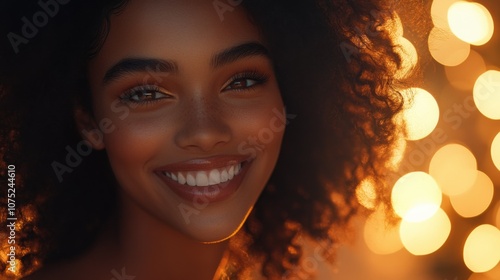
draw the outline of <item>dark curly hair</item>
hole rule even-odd
[[[393,77],[403,65],[398,46],[388,26],[397,12],[405,24],[405,36],[418,45],[431,27],[427,17],[430,1],[345,0],[290,1],[246,0],[242,4],[267,41],[283,99],[288,111],[298,116],[287,126],[278,163],[266,187],[241,231],[232,241],[227,274],[239,276],[253,259],[262,264],[261,274],[270,279],[289,275],[299,264],[302,252],[298,236],[305,235],[323,244],[325,256],[330,256],[350,218],[361,209],[356,198],[356,188],[364,178],[372,178],[376,185],[377,203],[389,204],[386,178],[390,171],[389,162],[398,134],[404,133],[393,117],[403,108],[403,99],[398,90],[418,79],[418,70],[399,81]],[[32,15],[41,8],[34,1],[2,1],[0,9],[2,21],[0,55],[0,185],[7,186],[7,165],[16,165],[16,214],[18,218],[17,255],[22,268],[20,276],[29,274],[44,264],[54,263],[77,255],[90,246],[115,208],[116,183],[108,163],[105,151],[95,151],[88,156],[59,183],[51,165],[56,160],[63,161],[67,153],[66,147],[75,147],[81,139],[73,121],[73,110],[76,102],[82,102],[91,108],[86,68],[89,58],[98,51],[109,29],[109,16],[125,5],[127,1],[84,1],[72,0],[59,7],[65,10],[54,16],[29,39],[12,44],[8,34],[19,29],[23,15]],[[0,272],[8,277],[6,256],[1,255]],[[7,195],[1,195],[1,209],[7,209]],[[101,191],[97,197],[85,187],[90,185]],[[5,221],[8,213],[1,210],[0,220]],[[7,245],[2,237],[2,248]]]

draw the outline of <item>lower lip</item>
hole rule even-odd
[[[238,190],[252,162],[246,162],[242,164],[240,172],[230,180],[220,184],[205,186],[191,186],[179,183],[166,176],[160,172],[156,174],[165,182],[167,186],[179,196],[185,200],[200,204],[211,203],[225,200],[227,199]]]

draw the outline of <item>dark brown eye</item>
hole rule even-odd
[[[243,72],[245,73],[240,73],[236,75],[231,78],[229,83],[224,87],[223,91],[234,90],[243,90],[251,88],[257,85],[265,83],[268,79],[268,77],[264,75],[257,72]]]
[[[240,78],[235,80],[225,88],[225,90],[238,89],[242,89],[251,87],[259,83],[258,82],[258,81],[252,79],[246,78]]]
[[[158,87],[144,86],[139,86],[128,91],[123,94],[120,98],[122,102],[143,103],[153,102],[170,97],[168,94],[162,92]]]

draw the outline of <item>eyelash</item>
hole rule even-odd
[[[125,103],[129,103],[146,104],[157,102],[162,99],[168,98],[169,96],[165,93],[163,93],[161,89],[157,86],[153,85],[140,85],[124,92],[119,98],[120,98],[121,102]],[[161,97],[152,99],[142,100],[135,100],[131,99],[135,96],[138,96],[138,94],[144,94],[146,93],[153,94],[154,97],[157,93],[158,94],[164,95]]]
[[[162,92],[162,91],[158,86],[154,85],[140,85],[124,92],[119,98],[121,102],[125,103],[148,104],[152,103],[157,102],[162,99],[168,98],[168,95]],[[256,71],[251,71],[247,72],[239,73],[230,78],[230,82],[224,87],[222,91],[242,91],[250,89],[256,86],[264,83],[268,81],[268,76],[260,73]],[[158,98],[143,100],[135,100],[131,99],[135,96],[138,96],[138,94],[145,94],[143,93],[156,94],[158,93],[164,95],[164,96]],[[239,80],[252,80],[256,82],[250,86],[246,86],[243,88],[227,88],[232,85]]]
[[[253,87],[264,83],[268,81],[268,76],[264,74],[262,74],[256,71],[250,71],[248,72],[239,73],[231,77],[231,78],[229,83],[225,86],[224,85],[223,91],[229,91],[227,90],[238,91],[242,91],[247,90],[253,88]],[[227,88],[230,86],[235,82],[239,80],[252,80],[256,82],[252,85],[248,86],[246,86],[243,88]]]

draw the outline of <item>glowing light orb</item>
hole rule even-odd
[[[391,157],[388,162],[388,167],[392,170],[397,170],[401,164],[401,163],[404,158],[407,146],[407,142],[405,138],[401,135],[398,135],[393,148]]]
[[[403,36],[404,32],[404,28],[401,20],[398,14],[394,13],[391,18],[387,20],[384,29],[385,29],[390,32],[389,33],[393,39],[396,39]]]
[[[439,116],[440,114],[438,105],[434,97],[430,93],[423,89],[419,88],[409,88],[402,92],[406,102],[410,106],[403,110],[403,118],[407,127],[407,140],[419,140],[429,135],[435,128],[439,120]]]
[[[438,62],[443,65],[448,66],[456,66],[462,63],[466,60],[470,53],[470,44],[462,41],[452,34],[451,31],[444,29],[440,29],[435,27],[431,31],[428,38],[428,47],[432,57]]]
[[[491,148],[491,156],[494,164],[499,171],[500,169],[500,131],[495,137],[492,143]]]
[[[500,120],[500,71],[493,70],[489,70],[484,73],[477,79],[473,89],[473,95],[474,101],[478,109],[482,114],[488,118],[495,120]]]
[[[429,219],[419,222],[413,222],[406,220],[402,220],[400,227],[400,235],[402,243],[407,250],[414,255],[425,255],[430,254],[438,250],[444,243],[447,239],[451,231],[451,223],[446,213],[440,208],[439,208],[437,212]]]
[[[372,178],[368,178],[366,179],[365,179],[360,183],[356,189],[356,196],[360,204],[367,208],[368,209],[374,209],[377,196],[376,192],[375,191],[375,187],[374,182]]]
[[[405,78],[410,75],[412,70],[414,69],[418,62],[418,56],[417,51],[414,45],[407,39],[403,37],[399,37],[397,40],[397,46],[396,50],[400,55],[402,59],[402,64],[400,68],[395,75],[395,79],[401,79]]]
[[[484,45],[490,40],[494,32],[494,24],[493,19],[489,11],[485,7],[480,4],[466,1],[459,1],[450,5],[448,12],[448,20],[451,31],[460,39],[468,43],[475,45]]]
[[[465,243],[463,254],[465,264],[472,272],[480,273],[488,271],[494,268],[500,260],[500,230],[492,225],[484,224],[475,228],[469,235]]]
[[[458,195],[463,193],[472,187],[477,177],[477,162],[475,157],[469,149],[459,144],[449,144],[440,148],[433,156],[430,162],[429,173],[437,182],[443,193],[447,195]]]
[[[424,172],[411,172],[401,177],[394,185],[391,198],[393,207],[396,214],[406,220],[415,222],[425,220],[434,215],[441,205],[442,199],[442,194],[435,180],[428,174]]]
[[[431,10],[431,14],[432,20],[435,26],[441,29],[449,29],[448,20],[448,11],[451,5],[460,0],[434,0],[432,3]]]
[[[481,214],[489,207],[491,202],[493,198],[494,190],[494,185],[492,181],[484,172],[478,171],[477,174],[477,178],[473,185],[470,189],[459,195],[455,196],[450,196],[450,199],[452,206],[457,213],[463,217],[468,218],[477,216]]]
[[[399,235],[399,225],[391,226],[386,223],[385,217],[384,208],[379,208],[368,217],[365,223],[363,233],[365,242],[368,248],[373,252],[377,254],[384,255],[391,254],[403,248]]]

